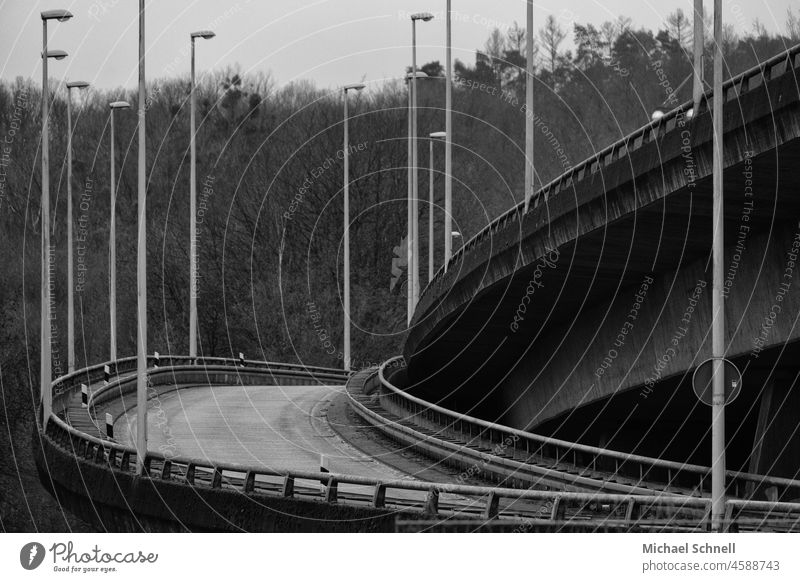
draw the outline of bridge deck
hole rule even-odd
[[[406,474],[371,458],[343,440],[329,426],[325,414],[332,399],[341,391],[342,387],[316,386],[207,386],[187,387],[166,393],[151,401],[148,408],[149,448],[166,454],[272,468],[291,467],[305,471],[317,471],[320,467],[320,454],[326,457],[328,471],[389,480],[408,478]],[[133,407],[115,414],[114,430],[117,440],[125,444],[134,445],[138,410]]]

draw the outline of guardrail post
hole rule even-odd
[[[130,465],[130,452],[126,451],[123,451],[120,463],[120,469],[125,472],[129,471]]]
[[[167,481],[171,480],[171,468],[172,464],[170,460],[165,460],[162,469],[161,475],[161,479]]]
[[[625,516],[625,521],[630,522],[638,520],[639,516],[639,508],[637,502],[635,498],[630,498],[627,504]]]
[[[550,519],[553,521],[562,521],[565,517],[565,510],[566,508],[562,501],[560,496],[555,496],[553,502],[551,509]]]
[[[142,476],[145,476],[150,477],[151,458],[149,456],[145,455],[144,461],[142,465]]]
[[[97,463],[105,463],[105,451],[103,445],[96,445],[96,449],[94,457],[94,461]]]
[[[113,420],[113,416],[109,413],[105,413],[106,430],[106,434],[109,439],[113,439],[114,437]]]
[[[253,492],[255,480],[255,475],[254,471],[247,471],[243,487],[243,492],[247,493]]]
[[[723,532],[730,533],[738,533],[739,529],[737,521],[738,515],[735,511],[734,506],[729,502],[726,507],[724,516],[723,521]]]
[[[85,384],[81,384],[81,407],[83,408],[87,408],[88,406],[88,386]]]
[[[493,519],[497,517],[499,512],[499,500],[500,498],[494,490],[491,490],[487,498],[486,504],[483,513],[483,518],[489,520]]]
[[[116,458],[117,452],[115,448],[114,447],[110,447],[108,453],[107,461],[110,466],[113,467],[116,465]]]
[[[222,469],[218,467],[214,467],[214,472],[213,474],[211,487],[216,489],[221,487],[222,473]]]
[[[325,493],[325,501],[328,503],[336,503],[338,496],[338,484],[334,477],[330,477],[327,482]]]
[[[379,482],[375,486],[373,496],[373,507],[378,508],[385,508],[386,486]]]
[[[283,482],[281,494],[283,497],[290,498],[294,496],[294,476],[286,475]]]
[[[423,512],[426,515],[434,517],[438,516],[439,494],[438,489],[433,488],[428,491]]]
[[[195,485],[195,475],[196,469],[194,464],[190,463],[187,467],[186,476],[186,482],[191,485]]]

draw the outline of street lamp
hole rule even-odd
[[[110,218],[109,245],[109,297],[110,319],[110,360],[115,362],[117,358],[116,291],[116,204],[115,147],[114,114],[115,110],[131,108],[127,101],[116,101],[109,104],[110,110]]]
[[[207,30],[190,33],[191,47],[191,78],[190,101],[190,235],[190,283],[189,354],[193,363],[197,355],[197,297],[198,293],[197,284],[198,275],[197,258],[196,204],[196,121],[195,70],[195,38],[212,39],[216,33]]]
[[[359,91],[364,89],[365,85],[361,83],[347,85],[342,88],[344,99],[344,141],[343,145],[344,169],[344,207],[343,211],[344,219],[344,343],[344,369],[349,372],[351,363],[350,340],[350,294],[349,229],[349,129],[348,90]]]
[[[41,204],[41,308],[40,361],[40,381],[42,401],[42,427],[44,431],[52,409],[52,378],[50,312],[50,273],[49,269],[50,241],[49,151],[49,107],[48,62],[49,58],[60,60],[68,55],[63,51],[47,51],[47,24],[49,19],[63,22],[71,18],[72,14],[65,10],[49,10],[41,13],[43,28],[42,66],[43,70],[42,95],[42,181]]]
[[[447,137],[447,132],[434,132],[429,134],[430,139],[429,148],[430,153],[429,170],[429,207],[428,220],[429,224],[428,241],[428,282],[432,281],[434,274],[434,217],[434,141],[437,139],[443,139]]]
[[[724,290],[725,273],[724,254],[724,166],[723,67],[722,41],[723,29],[722,0],[714,0],[714,45],[712,146],[713,154],[712,176],[713,194],[712,258],[713,272],[712,297],[712,358],[714,358],[712,404],[712,495],[711,515],[712,531],[722,532],[725,511],[726,484],[725,429],[725,408],[726,399],[723,360],[726,349]]]
[[[444,270],[447,271],[449,261],[452,255],[452,240],[447,234],[452,228],[452,187],[453,183],[452,174],[452,138],[453,134],[452,121],[452,69],[453,65],[452,58],[452,11],[451,0],[447,0],[446,7],[446,86],[445,125],[446,138],[445,149],[445,207],[444,230],[445,234],[444,249]]]
[[[73,134],[71,113],[72,89],[83,89],[89,86],[89,82],[81,81],[67,82],[67,121],[68,125],[67,162],[67,237],[68,251],[67,255],[68,285],[68,372],[72,373],[75,369],[74,313],[73,264],[73,208],[72,185],[72,134]]]
[[[412,156],[413,152],[412,139],[413,132],[412,119],[412,80],[419,78],[428,78],[427,74],[421,71],[406,74],[406,82],[408,86],[408,160],[407,167],[408,175],[407,182],[408,186],[407,203],[407,255],[408,259],[407,264],[407,322],[410,327],[414,309],[414,297],[412,291],[414,284],[414,271],[413,266],[414,262],[413,257],[415,250],[413,243],[414,221],[414,208],[413,201],[415,197],[414,182],[412,168]]]
[[[146,95],[145,60],[145,0],[139,0],[138,87],[138,149],[137,172],[137,332],[137,409],[136,458],[136,474],[142,476],[145,471],[145,460],[147,453],[147,323],[146,246]]]
[[[415,309],[418,302],[420,290],[419,279],[419,238],[418,215],[418,165],[417,142],[418,125],[417,118],[417,94],[416,75],[417,71],[416,54],[416,24],[418,20],[427,22],[433,19],[433,15],[427,12],[411,14],[410,18],[412,25],[412,88],[411,92],[412,102],[412,189],[412,254],[410,264],[412,271],[412,287],[410,291],[412,295],[412,308]]]

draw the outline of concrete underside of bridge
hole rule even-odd
[[[406,387],[421,397],[480,417],[573,440],[670,459],[708,463],[710,410],[697,402],[691,387],[691,373],[711,352],[711,115],[706,112],[587,176],[517,221],[493,232],[468,253],[458,267],[424,291],[405,349],[408,372],[401,375]],[[800,435],[796,432],[800,399],[798,346],[800,215],[800,110],[797,78],[793,70],[727,104],[725,114],[725,206],[727,354],[744,370],[743,394],[728,409],[729,467],[795,478],[800,467]]]

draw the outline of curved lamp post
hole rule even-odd
[[[40,382],[42,402],[42,429],[45,429],[52,410],[52,385],[51,339],[50,282],[49,260],[50,256],[50,207],[49,184],[49,107],[48,62],[50,58],[61,60],[67,56],[66,52],[58,50],[48,51],[47,44],[47,24],[50,19],[63,22],[72,18],[72,14],[66,10],[49,10],[40,13],[43,24],[42,72],[43,76],[42,89],[42,178],[41,205],[41,327],[40,340]]]
[[[417,107],[417,87],[416,82],[417,78],[416,47],[416,25],[417,21],[427,22],[435,18],[431,13],[423,12],[410,15],[412,26],[412,88],[411,92],[412,104],[412,187],[412,251],[410,265],[412,269],[412,306],[414,310],[418,302],[420,290],[419,277],[419,236],[418,213],[418,159],[417,136],[418,132]]]
[[[190,102],[190,231],[190,283],[189,354],[193,362],[197,355],[197,312],[198,278],[196,210],[196,106],[195,83],[195,42],[196,38],[210,39],[214,37],[215,33],[209,30],[190,32],[191,48],[191,79]]]
[[[343,195],[344,199],[344,288],[344,369],[349,371],[351,367],[350,334],[350,284],[349,215],[349,126],[348,91],[362,91],[366,86],[361,83],[347,85],[342,88],[344,105],[344,141],[343,145],[344,171]]]
[[[74,267],[73,244],[73,207],[72,184],[72,136],[73,132],[71,111],[72,103],[72,89],[80,90],[88,87],[90,83],[83,81],[73,81],[67,83],[67,121],[68,125],[67,162],[67,239],[68,303],[68,373],[75,372],[75,349],[74,326],[74,292],[73,271]]]

